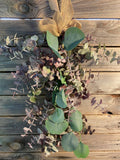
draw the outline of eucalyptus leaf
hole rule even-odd
[[[41,93],[41,89],[37,89],[37,90],[32,92],[33,94],[34,95],[39,96]]]
[[[50,115],[49,117],[49,121],[50,119],[51,121],[56,123],[60,123],[64,121],[64,113],[62,109],[58,108],[56,108],[56,109],[53,114],[54,115]]]
[[[71,129],[72,127],[72,130],[77,132],[82,130],[83,126],[82,117],[81,113],[78,111],[76,111],[72,113],[70,117],[70,123],[69,121],[70,125]]]
[[[43,33],[39,34],[38,33],[38,38],[39,38],[37,42],[38,46],[41,46],[44,42],[45,38],[45,34]]]
[[[67,30],[65,33],[64,43],[63,41],[64,45],[64,46],[67,51],[69,51],[73,49],[84,39],[85,35],[84,34],[79,28],[75,27],[72,27],[68,29]]]
[[[41,69],[43,70],[41,71],[44,77],[47,77],[51,72],[50,68],[49,68],[45,66]]]
[[[117,60],[117,59],[113,57],[110,61],[110,63],[111,63]]]
[[[75,153],[76,157],[81,158],[86,158],[88,156],[89,152],[89,147],[81,142],[80,142],[77,148],[74,152],[74,155]]]
[[[56,96],[56,95],[59,91],[57,86],[56,86],[53,91],[52,96],[52,103],[55,104]]]
[[[45,125],[46,128],[50,134],[55,134],[59,135],[64,132],[67,128],[68,126],[68,122],[64,120],[63,122],[59,123],[55,123],[49,120],[46,120]]]
[[[114,57],[112,58],[115,58],[117,54],[115,51],[112,56]]]
[[[84,55],[88,53],[90,53],[90,49],[89,48],[88,43],[85,43],[83,47],[83,49],[78,50],[78,54]]]
[[[65,96],[64,89],[63,89],[57,93],[56,96],[56,103],[59,107],[64,108],[68,107],[67,106],[66,97]]]
[[[36,99],[35,96],[31,96],[30,98],[30,102],[35,103],[36,103]]]
[[[111,53],[108,49],[105,53],[108,57]]]
[[[58,51],[58,37],[54,36],[51,32],[47,31],[46,37],[48,46],[50,47],[57,56],[57,57],[61,58],[61,57]]]
[[[67,85],[65,78],[66,77],[63,77],[61,70],[60,72],[60,77],[61,83]]]
[[[77,146],[78,148],[79,142],[76,136],[72,133],[67,133],[69,134],[65,134],[62,138],[62,139],[61,143],[64,150],[70,152],[76,150]]]
[[[37,35],[33,35],[31,38],[31,40],[37,41],[38,40],[38,36]]]

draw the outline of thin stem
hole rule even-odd
[[[81,132],[79,132],[80,139],[80,143],[81,141],[82,137],[81,139],[82,135],[81,137]]]

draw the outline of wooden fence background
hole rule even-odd
[[[89,124],[96,130],[95,134],[91,135],[83,135],[82,138],[83,142],[89,145],[90,151],[89,157],[85,160],[103,160],[110,159],[108,160],[120,159],[120,66],[115,62],[111,64],[109,63],[103,62],[97,66],[92,65],[91,67],[97,75],[97,71],[99,71],[99,79],[94,83],[96,84],[90,86],[91,90],[92,96],[96,96],[97,100],[102,99],[103,103],[102,105],[110,114],[102,114],[99,109],[94,110],[90,105],[90,99],[83,102],[80,108],[81,112],[86,115]],[[25,105],[24,101],[26,97],[24,96],[18,96],[14,99],[10,90],[8,89],[14,87],[13,80],[11,75],[11,71],[14,71],[16,64],[20,63],[20,61],[11,62],[7,59],[1,56],[0,57],[0,160],[9,160],[13,159],[18,160],[41,160],[41,155],[38,150],[31,150],[27,147],[24,146],[24,142],[20,136],[23,132],[23,119],[25,115]],[[120,0],[72,0],[73,5],[75,12],[74,18],[79,19],[82,24],[82,30],[87,34],[91,34],[96,40],[96,45],[105,43],[109,51],[110,50],[116,51],[119,56],[120,54]],[[16,33],[26,35],[24,34],[28,34],[39,33],[38,23],[40,19],[46,16],[50,16],[51,12],[47,0],[0,0],[0,39],[2,39],[7,35],[11,35]],[[62,160],[64,159],[69,160],[76,159],[72,153],[68,153],[61,150],[59,153],[53,154],[47,159],[54,160]]]

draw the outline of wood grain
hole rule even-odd
[[[90,126],[92,126],[92,130],[93,129],[97,130],[95,132],[96,134],[101,133],[101,134],[110,133],[110,134],[115,133],[117,134],[118,132],[120,135],[120,116],[118,115],[88,115],[86,116],[87,120],[87,124],[86,122],[87,127]],[[8,135],[23,134],[23,129],[26,125],[27,128],[27,126],[26,122],[23,122],[24,118],[25,117],[0,117],[0,135]],[[34,126],[33,129],[33,133],[36,134],[37,134],[37,132]]]
[[[118,151],[119,152],[114,152],[110,151],[112,152],[90,152],[88,156],[85,160],[102,160],[100,159],[104,160],[108,159],[111,160],[115,159],[117,159],[115,160],[120,159],[120,152]],[[50,156],[51,157],[47,159],[52,159],[52,158],[56,160],[70,160],[68,159],[72,160],[75,159],[73,160],[78,160],[78,157],[77,159],[73,153],[62,152],[64,153],[62,153],[59,152],[55,154]],[[81,160],[84,160],[82,157]]]
[[[94,80],[90,81],[92,82],[88,84],[88,89],[90,92],[90,94],[119,94],[120,90],[119,91],[120,86],[119,81],[120,83],[120,72],[101,72],[98,74],[99,73],[94,73],[95,77]]]
[[[3,0],[5,1],[0,0],[0,17],[4,17],[19,18],[42,18],[45,16],[51,16],[51,11],[47,0],[41,1],[43,0],[30,0],[26,1],[24,0],[20,1],[14,0]],[[120,9],[119,11],[120,5],[120,0],[114,0],[116,1],[110,0],[105,0],[107,1],[101,0],[72,0],[73,6],[75,12],[74,17],[77,18],[119,18],[120,16]]]
[[[27,0],[29,1],[23,0],[19,1],[15,0],[6,0],[4,1],[0,0],[0,17],[4,17],[17,18],[43,18],[45,16],[51,16],[51,11],[49,7],[49,4],[47,0],[42,1],[40,0]]]
[[[19,59],[9,60],[11,59],[5,56],[1,55],[0,56],[0,71],[12,71],[10,72],[15,71],[16,71],[16,66],[18,66],[22,64],[25,60],[23,59]]]
[[[11,74],[3,73],[1,73],[0,76],[0,95],[10,95],[8,94],[13,95],[13,91],[10,90],[10,88],[15,88],[14,80],[13,79]]]
[[[83,20],[79,21],[82,23],[82,29],[83,31],[86,35],[91,34],[95,40],[95,42],[90,42],[94,45],[98,45],[100,42],[103,46],[105,42],[106,47],[107,46],[120,46],[120,42],[119,44],[120,38],[120,21],[118,20]],[[18,35],[22,35],[31,34],[29,35],[40,33],[38,25],[39,24],[39,20],[21,20],[11,21],[13,20],[8,21],[0,20],[0,39],[2,39],[7,35],[14,35],[16,32]]]
[[[97,20],[89,21],[91,20],[86,21],[84,20],[79,21],[82,23],[82,28],[83,32],[87,35],[88,34],[92,35],[95,40],[95,44],[100,44],[98,43],[105,44],[107,46],[119,46],[118,41],[120,34],[120,21],[118,20]],[[117,32],[117,36],[116,34]]]
[[[99,59],[100,59],[97,65],[93,59],[87,62],[82,63],[82,65],[84,68],[91,69],[93,71],[107,71],[111,72],[112,71],[117,72],[115,71],[120,71],[120,66],[117,62],[117,60],[113,61],[112,63],[111,61],[113,57],[113,54],[116,54],[116,58],[115,56],[116,59],[120,56],[120,49],[118,46],[117,48],[113,47],[106,47],[105,51],[103,46],[101,49],[100,48],[97,54],[99,55]],[[109,56],[105,57],[108,52],[109,54]],[[91,50],[95,50],[96,53],[96,49],[95,48]],[[101,59],[100,56],[103,56]]]
[[[112,115],[116,114],[119,115],[120,113],[120,96],[118,95],[92,95],[88,98],[90,99],[83,100],[82,99],[81,104],[78,109],[79,109],[81,113],[86,115],[87,114],[103,114],[104,111],[104,114],[114,114]],[[92,98],[94,98],[95,97],[96,102],[92,107],[91,102]],[[100,104],[100,100],[102,100],[102,104],[100,106],[96,107],[99,102]]]
[[[3,160],[9,160],[7,159],[12,160],[10,159],[15,160],[44,160],[41,153],[7,153],[3,154],[5,153],[0,153],[0,159]],[[84,159],[87,160],[101,160],[102,157],[102,160],[106,160],[107,159],[111,160],[116,159],[116,160],[120,159],[120,153],[119,151],[113,152],[115,151],[108,152],[108,151],[103,152],[99,151],[101,152],[90,152],[88,158]],[[72,152],[59,152],[54,154],[52,153],[48,158],[47,156],[47,160],[71,160],[75,159],[73,160],[78,160]],[[83,160],[82,157],[81,160]]]
[[[26,103],[27,105],[26,101],[28,100],[28,97],[26,96],[13,96],[15,97],[11,96],[0,96],[0,116],[24,116],[26,115],[25,110],[26,106],[27,107]],[[44,98],[45,97],[41,96],[40,99],[41,104],[43,104]]]
[[[14,116],[21,115],[25,115],[25,101],[27,98],[28,97],[19,96],[15,97],[9,96],[0,96],[0,116]]]
[[[120,149],[120,134],[95,134],[93,135],[86,135],[82,136],[82,142],[88,145],[90,149],[90,152],[99,151],[99,152],[106,151],[119,151]],[[22,138],[21,136],[17,136],[18,135],[14,136],[0,136],[0,141],[1,145],[0,149],[0,153],[7,152],[14,152],[15,154],[16,149],[13,149],[10,145],[10,144],[15,143],[19,143],[21,147],[21,148],[17,150],[18,153],[22,152],[22,153],[26,152],[30,153],[29,152],[35,153],[33,152],[39,152],[39,148],[33,149],[33,150],[29,148],[27,144],[28,140],[30,141],[29,136],[27,137],[29,138]],[[58,156],[61,152],[61,156],[64,156],[64,152],[65,153],[60,147],[60,152],[59,154],[58,152]],[[56,155],[54,156],[57,156],[57,153]]]
[[[81,113],[86,115],[87,121],[87,127],[92,125],[92,129],[95,129],[95,134],[91,135],[82,135],[82,139],[83,143],[88,144],[90,149],[90,156],[85,160],[105,160],[107,159],[111,160],[116,159],[116,160],[120,159],[120,90],[120,68],[116,61],[111,64],[104,60],[100,63],[96,67],[92,60],[88,63],[84,64],[84,66],[93,70],[94,71],[104,71],[99,73],[95,73],[95,78],[93,82],[89,84],[89,89],[91,94],[94,94],[90,98],[86,100],[81,102],[79,109]],[[13,92],[10,91],[9,88],[15,88],[12,77],[10,73],[4,73],[6,71],[15,71],[15,66],[21,64],[22,60],[17,60],[13,62],[9,61],[9,59],[0,56],[0,70],[2,73],[0,73],[0,142],[0,160],[38,160],[43,158],[39,152],[39,149],[30,150],[27,144],[28,140],[30,141],[30,134],[27,138],[23,138],[19,135],[23,133],[23,127],[27,126],[23,121],[25,113],[25,96],[20,96],[12,97]],[[110,46],[109,50],[115,50],[120,57],[120,20],[117,19],[120,18],[120,0],[112,1],[114,0],[88,0],[72,0],[74,10],[75,10],[74,18],[84,18],[87,20],[81,20],[82,25],[82,29],[86,36],[89,34],[91,34],[95,40],[90,43],[97,46],[100,43],[109,47]],[[19,1],[15,0],[0,0],[0,17],[15,18],[15,21],[11,20],[8,21],[0,20],[0,40],[4,39],[8,35],[14,35],[16,32],[19,36],[28,34],[31,35],[40,33],[38,25],[39,21],[37,18],[43,18],[46,16],[52,16],[52,12],[49,7],[48,0],[27,0],[29,1],[23,0]],[[56,154],[52,154],[47,160],[61,160],[65,159],[67,160],[71,159],[77,160],[73,154],[65,152],[60,148],[60,152]],[[95,109],[96,105],[91,106],[91,101],[93,97],[96,97],[97,103],[102,99],[103,103]],[[94,20],[94,18],[105,18],[102,20]],[[37,132],[33,128],[35,135]],[[11,147],[15,145],[19,148],[14,147]],[[20,18],[21,20],[17,20],[16,18]],[[42,101],[44,97],[41,97],[41,101]],[[21,92],[19,95],[23,95]],[[103,111],[106,114],[102,114]],[[26,19],[28,20],[23,20],[21,19]],[[32,20],[34,17],[36,19]],[[113,48],[115,46],[118,48]]]
[[[92,95],[88,98],[90,99],[82,100],[80,105],[77,109],[83,114],[88,115],[92,114],[97,115],[99,114],[100,115],[104,113],[104,114],[108,114],[110,113],[114,115],[119,115],[120,113],[120,96],[118,95]],[[26,105],[25,100],[26,102],[27,98],[26,96],[18,96],[14,97],[8,96],[0,96],[0,116],[25,116],[25,109]],[[92,106],[91,103],[92,98],[94,98],[95,96],[96,104]],[[95,109],[96,106],[100,101],[102,98],[102,104]],[[41,96],[41,104],[43,103],[44,97]]]
[[[13,78],[11,73],[0,73],[0,95],[13,95],[14,91],[13,89],[12,91],[13,87],[15,90],[16,87],[16,85],[14,83],[15,79],[14,81],[14,78]],[[22,90],[22,91],[19,92],[19,95],[24,95],[26,92]],[[23,89],[25,86],[26,85],[23,85]]]
[[[75,18],[119,18],[120,16],[119,10],[120,4],[120,0],[112,1],[113,0],[109,0],[103,1],[105,0],[98,0],[100,1],[96,0],[72,0],[74,9],[75,11]]]
[[[94,61],[95,60],[91,60],[87,62],[81,64],[84,68],[91,69],[93,71],[120,71],[120,66],[118,63],[117,65],[117,60],[112,62],[111,64],[110,62],[112,58],[114,53],[116,53],[116,59],[119,55],[120,57],[120,48],[118,47],[114,48],[116,47],[106,47],[106,49],[105,53],[108,52],[111,54],[108,57],[108,59],[104,58],[101,59],[99,63],[99,64],[96,65]],[[16,66],[20,65],[24,62],[26,61],[27,57],[23,58],[25,59],[20,59],[16,60],[18,59],[11,60],[7,57],[2,55],[0,55],[0,71],[14,71],[16,70]],[[99,51],[99,55],[103,55],[104,51],[104,50],[102,47]]]
[[[95,76],[95,78],[91,81],[92,82],[88,84],[88,89],[90,92],[90,94],[95,94],[93,95],[97,94],[99,95],[100,94],[120,94],[120,73],[118,72],[100,72],[99,74],[95,72],[95,73],[93,72]],[[11,88],[15,88],[14,79],[13,79],[11,74],[9,73],[0,73],[0,95],[13,95],[13,92],[9,89]],[[86,77],[88,76],[86,73]],[[20,95],[22,94],[21,92]]]

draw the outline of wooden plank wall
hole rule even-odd
[[[91,135],[87,134],[82,136],[82,139],[84,143],[88,144],[90,148],[90,152],[89,157],[85,160],[103,160],[110,159],[108,160],[120,159],[120,66],[115,62],[111,64],[104,61],[96,67],[92,62],[88,67],[92,69],[97,76],[99,70],[99,79],[96,75],[96,81],[89,86],[90,91],[92,95],[87,101],[83,101],[79,109],[84,114],[85,114],[88,120],[88,125],[92,125],[92,128],[96,130],[95,134]],[[19,160],[37,160],[42,159],[39,150],[30,150],[25,144],[24,140],[20,136],[23,132],[23,119],[25,115],[25,101],[26,97],[20,95],[13,98],[10,90],[8,89],[14,86],[11,74],[10,72],[15,70],[16,64],[20,64],[22,62],[18,61],[11,62],[6,58],[0,56],[0,160],[6,160],[10,159]],[[72,0],[73,5],[75,12],[74,18],[79,19],[82,24],[82,29],[86,34],[91,34],[96,40],[95,45],[102,44],[106,44],[108,50],[116,51],[119,56],[120,54],[120,0],[76,0]],[[39,29],[38,25],[40,18],[47,16],[51,16],[51,12],[47,0],[0,0],[0,39],[4,38],[7,35],[11,35],[17,33],[21,35],[39,33]],[[53,154],[47,159],[54,160],[61,160],[66,159],[77,160],[72,153],[68,153],[61,150],[58,154]],[[98,101],[102,98],[103,104],[95,110],[90,104],[91,98],[95,96]],[[103,109],[106,113],[102,114]]]

